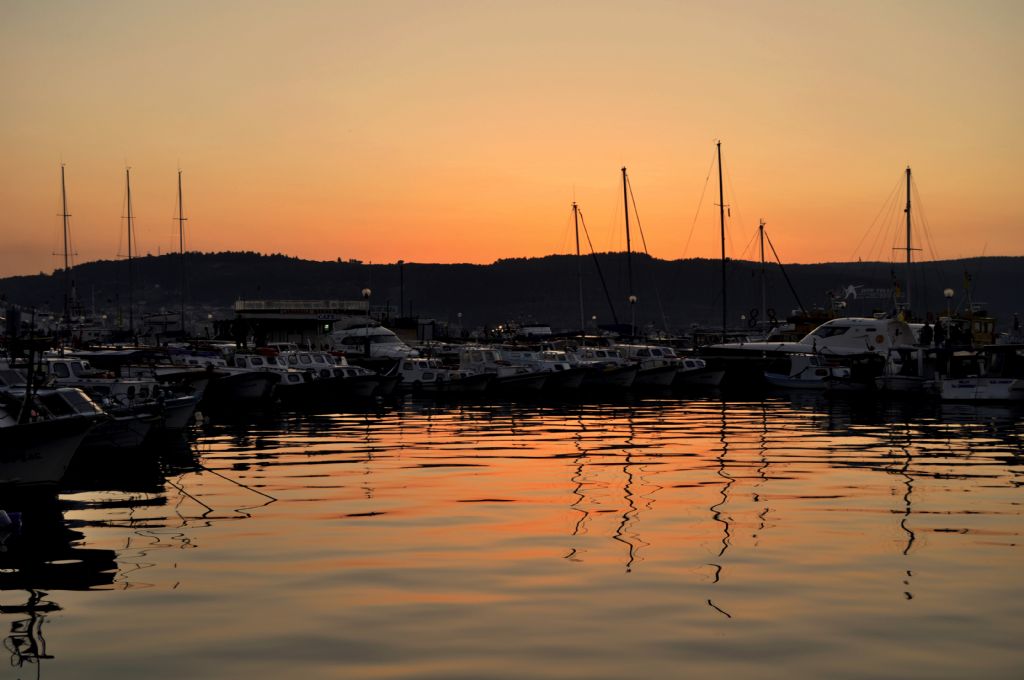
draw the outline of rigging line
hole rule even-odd
[[[723,167],[727,185],[729,190],[730,202],[727,206],[726,234],[729,242],[729,248],[731,252],[736,253],[730,228],[731,224],[731,207],[737,207],[737,216],[739,225],[745,223],[739,206],[740,202],[737,197],[737,193],[734,187],[729,171]]]
[[[206,512],[202,513],[201,517],[204,517],[215,510],[212,507],[208,505],[195,496],[186,491],[185,489],[169,479],[165,479],[165,482],[178,490],[181,494],[207,509]]]
[[[878,224],[878,229],[872,242],[869,250],[866,254],[869,260],[882,261],[889,260],[881,256],[884,245],[888,240],[889,230],[896,217],[896,212],[898,208],[898,191],[894,191],[883,206],[884,213],[881,218]]]
[[[902,179],[897,181],[890,193],[883,203],[875,217],[870,224],[867,230],[863,233],[861,238],[853,252],[854,256],[856,256],[864,242],[866,238],[872,231],[891,200],[893,200],[893,196],[898,192]]]
[[[584,220],[582,211],[578,207],[578,212],[580,223],[583,227],[591,252],[605,295],[608,304],[615,324],[619,324],[618,318],[613,304],[605,278],[601,269],[599,261],[595,252]]]
[[[124,230],[123,228],[125,217],[127,210],[127,188],[123,186],[122,195],[122,215],[118,225],[118,245],[116,253],[116,257],[120,258],[124,257]]]
[[[883,206],[885,214],[879,224],[879,228],[875,235],[870,248],[866,255],[867,259],[884,262],[890,259],[882,256],[882,252],[883,244],[889,240],[888,235],[898,209],[898,194],[894,192]]]
[[[250,486],[226,476],[209,467],[199,464],[199,468],[217,476],[229,482],[256,494],[260,495],[273,501],[277,501],[278,499],[270,495],[253,488]]]
[[[929,222],[924,209],[924,205],[920,196],[916,180],[912,179],[912,183],[913,195],[916,206],[914,216],[919,217],[922,228],[921,230],[925,238],[928,247],[928,251],[932,260],[939,260],[938,254],[934,247]]]
[[[682,252],[682,258],[685,259],[699,216],[702,205],[714,166],[715,160],[715,152],[713,151],[704,186],[702,190],[693,221]]]
[[[808,313],[793,285],[772,243],[767,231],[765,231],[765,238],[767,241],[783,275],[789,288],[797,302],[802,312],[806,315]]]
[[[736,259],[744,259],[744,257],[751,248],[754,241],[757,238],[758,232],[756,231],[751,234],[751,237],[747,244],[743,250]]]
[[[566,250],[574,252],[573,246],[572,229],[573,220],[572,219],[572,210],[570,209],[564,225],[561,240],[559,244],[559,249],[555,252],[562,252]]]
[[[654,265],[653,261],[649,259],[647,263],[647,268],[651,278],[652,286],[662,322],[663,329],[667,332],[668,328],[667,319],[654,272]],[[627,175],[626,182],[638,229],[640,231],[641,239],[644,248],[644,252],[650,259],[650,256],[636,205],[635,198],[633,194],[630,180]]]

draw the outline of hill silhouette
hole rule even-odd
[[[186,304],[191,307],[228,308],[238,299],[360,299],[363,288],[371,288],[371,305],[400,316],[416,316],[454,321],[461,312],[463,326],[492,325],[512,320],[542,322],[561,328],[578,328],[580,319],[578,269],[582,269],[584,313],[587,324],[630,323],[626,253],[604,253],[579,259],[566,255],[500,260],[490,264],[367,264],[352,260],[317,261],[248,252],[186,253]],[[632,254],[633,292],[638,298],[635,311],[636,324],[683,329],[693,325],[721,325],[721,262],[707,259],[664,260]],[[830,303],[829,292],[844,298],[852,315],[892,309],[885,296],[895,280],[905,287],[905,267],[884,262],[787,264],[784,269],[797,295],[791,292],[778,265],[766,265],[767,304],[781,319],[800,306],[824,308]],[[917,314],[946,312],[945,288],[955,290],[949,305],[964,307],[969,295],[997,316],[1003,329],[1022,307],[1020,293],[1024,276],[1024,257],[988,257],[914,264],[911,282],[912,305]],[[137,313],[177,309],[180,295],[180,255],[138,257],[133,263],[134,297]],[[112,309],[128,299],[128,270],[126,261],[97,261],[74,266],[70,275],[83,308]],[[61,310],[65,275],[59,272],[0,279],[0,298],[22,306]],[[761,306],[760,263],[732,260],[727,264],[729,325],[737,328],[749,322],[752,310]],[[610,309],[594,260],[600,264],[615,312]]]

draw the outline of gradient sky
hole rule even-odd
[[[139,248],[153,254],[177,248],[175,171],[183,169],[189,249],[279,252],[311,259],[355,258],[376,262],[479,262],[571,251],[570,202],[579,201],[597,250],[624,249],[619,167],[627,166],[651,255],[664,258],[719,256],[715,177],[697,213],[717,138],[723,141],[731,257],[757,258],[750,241],[762,217],[784,261],[806,262],[890,258],[898,212],[885,207],[907,164],[912,165],[932,245],[925,258],[1024,253],[1024,3],[983,1],[573,2],[52,2],[0,0],[0,276],[57,268],[61,240],[59,165],[65,162],[76,262],[123,256],[124,167],[131,166]]]

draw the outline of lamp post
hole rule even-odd
[[[373,291],[368,287],[364,287],[361,292],[362,297],[367,303],[367,316],[370,316],[370,298]]]
[[[631,315],[631,336],[635,337],[635,305],[638,300],[637,295],[629,295],[628,300],[630,305]]]
[[[364,355],[367,359],[371,357],[371,352],[369,330],[367,329],[363,329],[364,349]],[[367,303],[366,313],[368,318],[370,317],[370,299],[372,292],[369,287],[364,287],[361,292],[362,296]]]
[[[946,298],[947,308],[947,317],[951,317],[951,300],[954,296],[955,292],[952,288],[945,288],[942,295]]]

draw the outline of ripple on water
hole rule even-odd
[[[26,634],[46,637],[48,658],[42,660],[46,677],[306,677],[451,678],[794,677],[1018,677],[1024,661],[1016,636],[1024,623],[1020,524],[1022,471],[1021,421],[1016,410],[833,401],[801,397],[741,403],[706,399],[557,404],[440,404],[418,399],[357,413],[275,414],[249,422],[205,425],[173,464],[157,450],[148,483],[93,475],[49,509],[29,512],[21,536],[9,536],[0,555],[1,623],[7,625],[9,649],[26,650]]]

